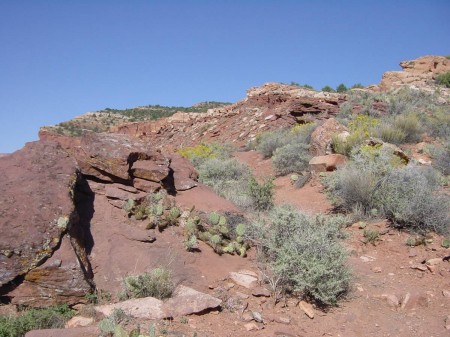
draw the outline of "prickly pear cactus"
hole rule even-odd
[[[215,212],[211,212],[209,215],[209,220],[211,225],[214,226],[218,225],[220,220],[220,216],[219,214]]]

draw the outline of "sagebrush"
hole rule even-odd
[[[249,235],[257,249],[257,257],[260,269],[268,282],[282,288],[284,292],[290,292],[315,301],[321,305],[336,305],[339,299],[348,293],[350,285],[351,273],[347,265],[347,257],[346,250],[339,240],[343,237],[340,230],[344,225],[345,221],[343,217],[321,216],[310,216],[299,212],[288,206],[282,206],[273,208],[268,217],[252,224],[249,229]]]

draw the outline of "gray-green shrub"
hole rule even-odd
[[[247,181],[251,175],[250,169],[244,164],[235,159],[230,158],[225,160],[215,159],[211,159],[202,164],[198,169],[200,182],[212,187],[215,191],[220,193],[220,191],[227,187],[228,183],[234,181]]]
[[[309,145],[300,142],[296,143],[288,144],[276,150],[272,158],[274,168],[277,175],[285,175],[291,173],[300,172],[306,170],[308,167],[311,157],[309,153]]]
[[[344,224],[344,218],[329,216],[310,216],[299,212],[288,206],[282,206],[273,208],[267,219],[252,223],[248,229],[249,236],[257,247],[257,258],[265,275],[280,280],[276,283],[282,286],[285,292],[292,292],[304,297],[314,300],[321,305],[333,305],[349,291],[351,273],[347,265],[347,256],[346,251],[340,241],[342,235],[340,230]]]
[[[446,176],[450,175],[450,140],[448,140],[442,147],[438,148],[434,148],[432,151],[433,161],[433,166],[438,170],[444,175]]]
[[[368,146],[364,146],[359,149],[352,151],[351,160],[347,165],[341,167],[332,174],[325,178],[326,190],[335,206],[347,211],[351,211],[356,207],[366,214],[370,214],[372,209],[376,207],[373,198],[374,190],[381,179],[397,166],[401,164],[398,158],[392,154],[391,150],[387,148],[373,148]]]
[[[160,267],[152,270],[152,271],[136,276],[128,276],[124,278],[123,287],[123,291],[120,297],[123,298],[131,298],[154,297],[160,299],[168,298],[172,295],[175,286],[172,280],[172,276],[168,268]]]
[[[373,201],[386,217],[390,219],[395,224],[402,227],[407,227],[421,232],[432,231],[443,234],[449,233],[450,219],[450,198],[446,195],[437,193],[437,190],[440,186],[440,178],[437,172],[430,168],[414,166],[410,165],[404,168],[395,169],[380,181],[373,194]]]
[[[256,148],[260,153],[262,153],[265,158],[270,158],[274,155],[275,150],[285,145],[287,140],[288,130],[285,129],[275,130],[276,131],[267,132],[258,137]]]
[[[334,205],[347,211],[351,211],[356,207],[368,216],[374,214],[383,215],[399,226],[406,227],[419,231],[435,231],[439,233],[445,233],[449,231],[449,197],[438,191],[441,181],[440,175],[431,168],[424,168],[411,165],[403,166],[398,158],[391,153],[389,149],[370,149],[364,146],[361,150],[353,153],[352,160],[346,165],[340,168],[325,179],[325,185]]]

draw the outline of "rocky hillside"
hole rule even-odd
[[[108,132],[115,126],[125,123],[134,122],[139,122],[158,119],[171,116],[179,112],[192,113],[204,113],[211,109],[228,105],[229,103],[209,101],[196,104],[191,107],[172,107],[156,105],[141,106],[128,109],[116,109],[106,108],[102,110],[87,113],[65,122],[62,122],[54,126],[48,126],[41,129],[54,133],[70,136],[79,136],[84,132],[90,131],[99,132]]]
[[[450,90],[434,83],[437,75],[450,71],[450,60],[444,57],[429,56],[401,63],[403,72],[386,72],[380,85],[338,93],[320,92],[291,85],[272,83],[249,89],[245,99],[233,104],[210,102],[187,108],[151,106],[122,110],[107,109],[84,115],[54,127],[42,127],[39,140],[10,155],[0,158],[0,331],[6,312],[18,316],[17,308],[34,307],[43,308],[66,304],[77,310],[77,316],[55,335],[95,336],[149,325],[164,335],[233,336],[391,335],[400,336],[422,335],[445,336],[450,328],[450,243],[445,235],[448,197],[448,153]],[[340,267],[327,274],[336,264],[317,270],[320,284],[335,284],[324,292],[334,293],[328,298],[318,291],[295,293],[292,284],[261,264],[262,244],[247,230],[253,221],[297,221],[296,216],[318,229],[302,228],[302,235],[326,235],[302,242],[302,252],[327,252]],[[427,198],[441,197],[412,223],[410,217],[397,222],[404,202],[392,212],[384,212],[386,198],[366,199],[385,190],[399,198],[412,192],[407,204],[428,205]],[[138,294],[144,273],[169,269],[174,282],[168,296]],[[373,181],[369,195],[358,196],[346,203],[324,195],[344,189],[337,181],[341,167],[349,170],[348,186]],[[354,277],[344,299],[338,283],[347,277],[343,271],[350,265]],[[307,215],[278,214],[274,219],[266,209],[288,203],[294,210],[274,207],[279,212],[302,212]],[[426,226],[430,210],[436,210],[432,230],[420,231],[414,226]],[[308,255],[296,260],[304,266],[289,276],[302,275]],[[413,188],[434,187],[417,196]],[[280,229],[286,244],[294,236]],[[274,199],[265,204],[261,202],[266,195]],[[181,148],[191,161],[177,153]],[[354,158],[352,149],[362,149]],[[37,330],[26,336],[41,336]],[[204,165],[206,158],[216,167]],[[270,146],[263,149],[264,138]],[[269,232],[276,225],[264,227]],[[386,155],[388,165],[381,164]]]

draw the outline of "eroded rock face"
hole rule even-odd
[[[64,236],[60,247],[44,264],[32,270],[26,274],[24,282],[7,295],[12,297],[12,303],[15,304],[37,307],[46,307],[57,304],[66,304],[70,305],[79,303],[84,301],[84,297],[91,289],[91,284],[81,268],[76,254],[68,236]]]
[[[8,156],[0,158],[0,218],[0,286],[4,285],[34,268],[50,257],[61,241],[63,234],[78,221],[71,195],[77,180],[77,168],[76,163],[57,143],[49,141],[40,141],[26,144],[24,148]]]
[[[163,161],[166,159],[158,152],[153,150],[143,142],[126,135],[103,133],[88,133],[80,139],[80,145],[67,150],[74,156],[77,161],[82,173],[87,176],[91,176],[107,182],[126,182],[131,180],[130,172],[130,168],[133,163],[139,160],[146,160]]]
[[[379,85],[379,89],[384,91],[400,87],[406,85],[412,85],[422,87],[430,85],[433,85],[437,75],[443,73],[450,71],[450,60],[442,56],[424,56],[414,60],[401,62],[400,65],[403,69],[402,71],[393,71],[385,72]]]

